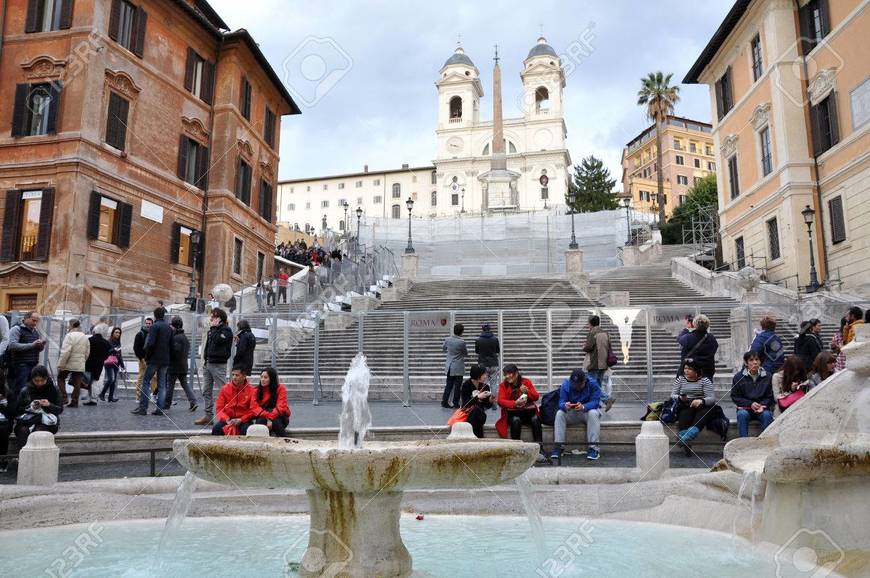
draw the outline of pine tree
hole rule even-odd
[[[575,166],[574,178],[569,185],[569,190],[565,203],[579,213],[618,209],[618,201],[613,191],[616,181],[610,177],[610,173],[602,161],[591,155],[581,160],[581,164]]]

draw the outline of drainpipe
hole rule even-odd
[[[198,264],[202,270],[202,274],[198,275],[198,290],[201,296],[204,294],[203,290],[205,273],[205,248],[208,203],[207,186],[203,191],[201,211],[202,210],[201,226],[202,236],[202,242],[199,254],[200,260]],[[216,94],[213,92],[212,97],[212,102],[210,109],[208,148],[210,157],[207,161],[210,163],[213,150],[214,130],[215,118],[214,105]],[[223,43],[223,32],[218,32],[221,36],[218,42],[215,63],[213,85],[213,90],[217,85],[217,74]],[[211,179],[209,179],[209,186],[211,183]],[[244,283],[241,288],[244,289]]]
[[[820,260],[820,283],[824,286],[828,278],[828,252],[825,239],[822,196],[819,175],[819,167],[817,157],[812,149],[812,133],[809,143],[813,161],[813,203],[815,207],[817,218],[815,230],[817,235],[817,245],[821,252]],[[802,55],[803,78],[801,82],[803,95],[806,99],[807,104],[804,108],[806,126],[812,131],[812,122],[811,118],[808,88],[809,84],[808,69],[806,55]],[[796,12],[798,16],[798,38],[800,38],[800,0],[794,0]],[[803,50],[803,44],[800,49]]]

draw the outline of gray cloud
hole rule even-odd
[[[365,163],[373,170],[398,167],[401,163],[426,164],[434,158],[437,108],[435,81],[440,68],[456,46],[457,33],[462,35],[463,48],[480,69],[485,93],[482,105],[482,118],[491,118],[490,94],[493,45],[498,43],[503,75],[506,117],[520,114],[512,101],[521,90],[519,74],[523,60],[542,29],[550,44],[562,55],[591,26],[593,51],[570,73],[565,91],[565,114],[571,155],[575,163],[592,153],[604,159],[616,179],[621,177],[620,158],[623,145],[648,125],[641,109],[635,105],[640,76],[656,69],[674,73],[674,81],[679,82],[733,3],[729,0],[714,0],[690,3],[678,0],[560,2],[556,0],[483,2],[370,1],[366,2],[259,0],[252,2],[212,0],[212,4],[232,28],[247,28],[252,34],[277,72],[283,76],[283,63],[308,37],[328,38],[353,61],[350,68],[324,96],[298,116],[284,118],[282,125],[280,178],[297,178],[360,170]],[[677,114],[706,121],[711,120],[707,87],[682,86]]]

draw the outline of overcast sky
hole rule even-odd
[[[570,153],[574,163],[591,154],[603,158],[617,182],[621,177],[620,159],[623,146],[649,124],[635,101],[640,77],[655,69],[674,73],[673,82],[679,83],[732,5],[733,0],[655,0],[513,1],[486,2],[458,1],[389,1],[211,0],[212,4],[232,29],[248,28],[303,110],[301,115],[285,117],[282,124],[280,178],[289,179],[358,171],[366,164],[373,170],[430,164],[435,155],[437,108],[435,80],[444,61],[452,54],[460,33],[463,47],[480,71],[485,94],[481,105],[482,119],[490,119],[493,44],[499,44],[503,79],[504,117],[521,117],[517,99],[521,89],[521,64],[542,30],[569,70],[564,107]],[[676,114],[710,122],[708,88],[682,85]],[[567,52],[584,53],[587,46],[592,53],[572,59]]]

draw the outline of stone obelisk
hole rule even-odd
[[[491,149],[491,169],[477,177],[481,182],[483,190],[483,211],[488,212],[495,212],[514,211],[518,209],[518,200],[517,185],[520,174],[507,169],[507,164],[502,109],[501,75],[498,54],[496,46],[493,76],[493,139]]]

